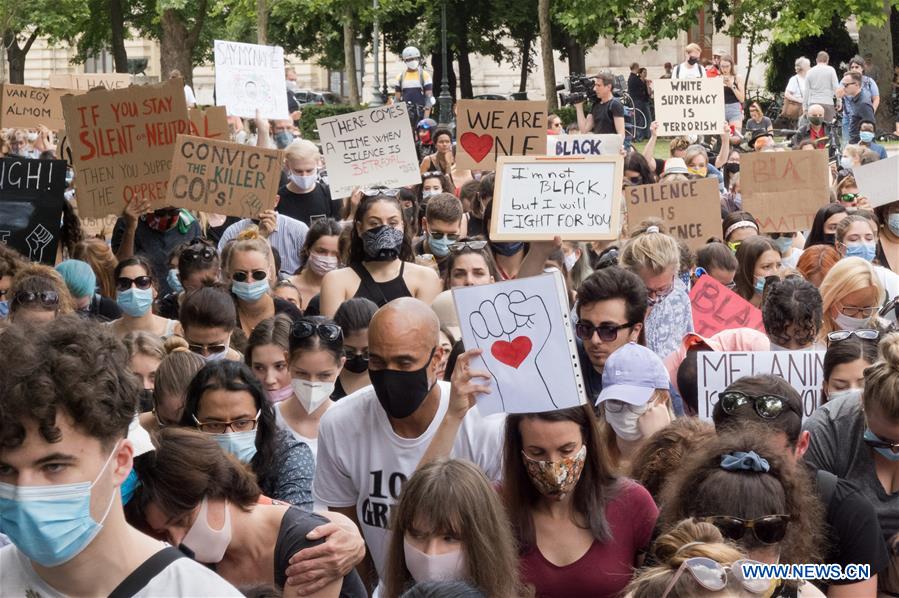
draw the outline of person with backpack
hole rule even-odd
[[[676,66],[671,78],[676,79],[702,78],[708,76],[705,67],[700,63],[701,52],[701,48],[698,44],[690,43],[685,48],[685,61]]]
[[[395,86],[396,101],[406,103],[409,108],[410,120],[413,126],[421,120],[430,116],[430,111],[433,101],[433,87],[431,75],[423,69],[420,51],[412,45],[404,49],[401,56],[406,68],[398,77]]]

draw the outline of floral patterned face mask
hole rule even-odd
[[[572,457],[565,458],[560,461],[542,461],[531,458],[522,451],[526,470],[533,484],[543,495],[561,498],[572,491],[580,478],[586,458],[586,445],[582,445],[581,449]]]

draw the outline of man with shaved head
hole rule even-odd
[[[359,566],[359,573],[370,588],[386,575],[387,551],[390,540],[390,508],[396,503],[404,483],[413,474],[449,409],[450,383],[438,381],[437,369],[445,350],[439,345],[439,321],[433,311],[421,300],[405,297],[389,302],[374,315],[369,326],[369,373],[372,384],[339,401],[325,413],[320,423],[316,469],[313,491],[316,501],[348,516],[359,524],[368,548],[368,556]],[[498,480],[501,467],[500,459],[504,418],[499,416],[482,417],[475,406],[465,415],[451,452],[451,457],[467,459],[480,466],[491,479]]]
[[[830,139],[830,132],[831,124],[825,120],[825,108],[819,104],[813,104],[808,109],[808,124],[802,126],[793,137],[792,142],[793,149],[798,149],[800,143],[806,139],[814,140],[816,149],[825,149]]]

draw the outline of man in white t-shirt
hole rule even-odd
[[[235,588],[205,567],[128,525],[124,516],[121,495],[131,472],[134,446],[126,436],[137,407],[138,387],[129,373],[126,350],[106,328],[71,315],[56,319],[51,327],[27,329],[12,327],[4,331],[0,353],[0,419],[0,528],[13,543],[0,549],[0,596],[28,596],[48,598],[67,596],[242,596]]]
[[[701,78],[706,76],[706,71],[700,62],[701,52],[701,48],[698,44],[690,43],[685,48],[685,61],[676,66],[672,75],[672,79],[678,79]]]
[[[314,499],[350,517],[360,525],[369,553],[359,568],[360,575],[371,588],[375,585],[374,573],[384,580],[390,536],[390,509],[397,501],[404,483],[415,471],[445,416],[449,403],[450,385],[437,379],[437,369],[444,351],[439,342],[439,322],[433,311],[421,301],[407,297],[391,301],[375,314],[369,326],[369,375],[373,384],[341,400],[326,412],[320,423],[318,453],[313,491]],[[480,466],[492,480],[500,478],[503,416],[482,417],[474,407],[465,415],[450,453],[452,457],[467,459]]]

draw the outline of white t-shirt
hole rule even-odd
[[[701,78],[705,76],[705,68],[699,63],[692,65],[686,63],[681,63],[675,67],[672,76],[673,79],[678,79]]]
[[[188,107],[192,107],[196,105],[197,101],[194,93],[192,89],[189,85],[184,85],[185,100]]]
[[[327,411],[321,421],[319,431],[319,450],[313,487],[314,499],[331,507],[355,507],[362,532],[380,578],[385,580],[387,553],[390,540],[389,523],[391,506],[396,503],[404,482],[412,475],[443,419],[448,407],[450,383],[440,381],[441,396],[438,410],[428,429],[417,439],[402,438],[395,433],[371,386],[366,387],[342,399]],[[481,468],[492,481],[500,479],[502,446],[505,414],[482,417],[475,407],[470,410],[463,421],[451,453],[452,457],[470,460]]]
[[[241,593],[229,583],[207,568],[189,558],[179,558],[170,564],[151,580],[135,597],[139,598],[176,597],[242,597]],[[40,578],[34,570],[29,559],[12,544],[0,549],[0,596],[47,598],[64,598],[67,594],[62,594]]]
[[[876,274],[884,288],[887,295],[886,300],[890,300],[899,295],[899,276],[891,270],[883,267],[874,265],[874,269]]]

